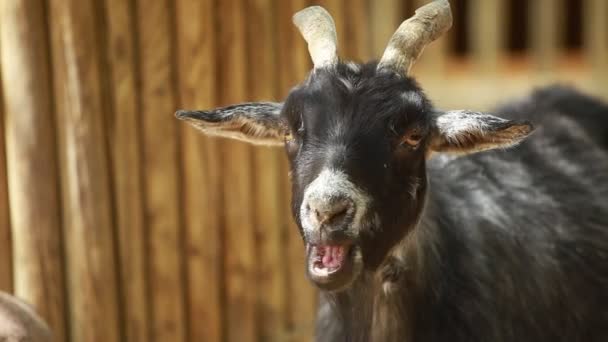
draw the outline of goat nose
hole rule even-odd
[[[335,198],[330,200],[310,200],[308,203],[309,213],[316,221],[320,225],[326,224],[331,225],[337,224],[344,220],[351,210],[350,210],[353,206],[352,201],[346,198]]]

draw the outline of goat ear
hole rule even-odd
[[[524,121],[513,121],[504,119],[483,113],[464,110],[447,111],[439,115],[435,119],[435,132],[430,144],[430,151],[461,154],[465,154],[483,151],[498,148],[505,148],[516,145],[529,135],[531,134],[534,129],[531,123]]]
[[[206,111],[198,111],[180,110],[175,113],[176,117],[188,122],[198,129],[208,135],[232,138],[259,145],[265,145],[276,146],[283,145],[286,128],[281,122],[280,118],[280,114],[283,104],[270,102],[257,102],[253,103],[246,103],[222,107]]]

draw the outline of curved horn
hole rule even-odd
[[[435,40],[451,27],[452,23],[452,16],[450,6],[448,0],[437,0],[417,9],[415,15],[403,22],[391,38],[378,65],[378,69],[388,67],[399,71],[403,70],[407,75],[413,64],[422,52],[426,45]]]
[[[311,6],[296,13],[293,17],[293,21],[301,33],[308,44],[308,49],[315,67],[316,68],[333,65],[338,62],[337,49],[337,40],[335,24],[330,14],[323,8],[319,6]]]

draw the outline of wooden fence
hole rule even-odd
[[[317,295],[304,276],[302,243],[290,216],[286,159],[280,149],[253,148],[242,143],[206,138],[173,118],[177,108],[206,108],[250,100],[279,100],[303,77],[311,67],[304,42],[291,24],[291,14],[315,2],[327,7],[336,20],[342,57],[364,60],[378,56],[398,24],[423,0],[153,0],[1,0],[0,9],[0,290],[10,291],[32,303],[49,322],[58,341],[310,341]],[[605,98],[608,75],[608,0],[583,0],[583,49],[572,59],[560,46],[560,0],[529,1],[529,20],[534,22],[524,66],[504,57],[504,0],[453,0],[457,26],[467,24],[468,58],[452,58],[450,45],[457,37],[453,32],[428,49],[415,71],[424,87],[440,105],[487,106],[509,95],[527,92],[532,85],[563,79]]]

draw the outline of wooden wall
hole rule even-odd
[[[315,291],[304,277],[304,246],[290,217],[287,163],[280,149],[256,148],[237,142],[204,137],[172,116],[177,108],[206,108],[238,102],[282,99],[311,69],[305,44],[291,23],[291,14],[311,4],[322,4],[333,14],[338,30],[341,56],[358,60],[378,57],[397,25],[425,0],[27,0],[1,0],[0,9],[0,288],[30,301],[51,324],[57,341],[158,341],[311,341],[316,303]],[[507,0],[452,0],[457,5],[466,2],[468,21],[471,59],[452,59],[448,49],[453,33],[428,48],[415,73],[439,105],[483,106],[508,94],[527,91],[531,85],[564,78],[593,93],[608,97],[605,85],[607,46],[606,1],[583,0],[585,14],[584,49],[574,68],[565,69],[557,35],[557,10],[543,11],[538,3],[529,9],[543,26],[541,31],[531,32],[530,65],[517,75],[505,61],[501,36],[505,21],[499,10]]]

